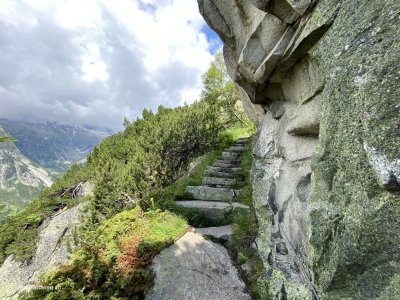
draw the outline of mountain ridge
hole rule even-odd
[[[49,187],[57,177],[57,173],[53,171],[45,169],[34,163],[21,153],[13,143],[0,143],[0,207],[0,220],[3,216],[16,211],[38,195],[40,191],[46,187]],[[1,136],[5,135],[5,131],[0,126],[0,134]]]
[[[67,170],[74,163],[84,159],[93,148],[97,144],[109,133],[97,130],[93,130],[71,124],[54,122],[32,123],[22,121],[18,121],[0,118],[0,125],[6,132],[10,134],[16,139],[15,144],[22,154],[41,166],[63,172]]]

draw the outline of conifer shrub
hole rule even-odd
[[[73,198],[67,193],[62,193],[67,188],[89,180],[95,183],[94,196],[89,206],[90,216],[86,219],[94,226],[122,211],[140,203],[145,210],[151,193],[155,190],[166,187],[177,179],[193,157],[203,154],[213,148],[218,142],[218,136],[226,125],[220,117],[220,113],[213,104],[203,100],[190,105],[174,108],[159,107],[156,114],[144,109],[142,117],[131,123],[127,121],[125,130],[107,138],[97,146],[89,156],[85,165],[75,165],[60,179],[41,193],[40,197],[18,214],[8,218],[0,225],[0,263],[2,263],[7,255],[12,254],[19,260],[27,260],[34,254],[37,237],[38,228],[44,219],[60,208],[79,203],[79,199]]]

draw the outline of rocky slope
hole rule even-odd
[[[96,144],[98,144],[107,133],[102,133],[85,129],[81,127],[67,124],[63,124],[52,122],[34,124],[20,121],[16,121],[0,118],[0,126],[16,139],[15,144],[20,151],[27,157],[41,166],[59,171],[66,171],[74,162],[78,162],[86,157]]]
[[[42,189],[51,185],[52,184],[55,173],[44,169],[33,163],[19,151],[13,143],[0,143],[0,204],[2,207],[0,210],[0,219],[7,214],[20,208],[36,196]],[[5,131],[0,128],[0,136],[5,136]]]
[[[81,204],[71,208],[65,208],[57,212],[43,222],[39,229],[39,239],[37,243],[35,255],[28,261],[22,262],[14,259],[12,255],[8,256],[0,268],[0,299],[17,299],[20,294],[34,288],[43,288],[38,284],[40,276],[44,274],[48,271],[57,266],[68,261],[70,257],[67,247],[67,239],[71,234],[72,230],[79,224],[79,219],[80,211],[85,204]]]
[[[266,280],[270,281],[270,298],[277,299],[283,297],[301,299],[321,298],[334,299],[394,299],[400,297],[400,163],[400,119],[399,90],[397,86],[400,55],[398,28],[400,24],[400,5],[398,1],[308,0],[240,0],[234,1],[198,0],[200,11],[208,23],[219,35],[224,43],[224,55],[229,74],[240,87],[246,110],[259,126],[253,147],[254,203],[257,212],[260,229],[257,246],[267,268]]]

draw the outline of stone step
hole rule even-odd
[[[249,141],[250,139],[250,137],[246,137],[244,138],[240,138],[236,141],[239,142],[244,142],[245,143]]]
[[[241,191],[228,188],[219,188],[200,186],[187,186],[186,188],[186,192],[191,195],[194,199],[198,200],[215,201],[230,201],[234,200],[239,194],[240,192]]]
[[[232,146],[245,146],[247,143],[248,142],[240,141],[238,142],[237,142]]]
[[[229,150],[226,151],[233,152],[241,153],[245,151],[245,147],[243,146],[233,146],[227,149]]]
[[[226,225],[224,226],[213,227],[199,228],[194,228],[193,231],[200,234],[218,239],[225,240],[225,241],[229,240],[232,235],[233,231],[232,225]]]
[[[241,170],[241,168],[237,166],[233,167],[228,167],[230,168],[224,167],[208,166],[206,169],[206,171],[218,172],[233,173]]]
[[[236,158],[240,157],[241,154],[237,152],[233,152],[225,151],[221,153],[222,157],[231,158]]]
[[[228,186],[228,187],[235,184],[237,182],[235,178],[231,178],[215,177],[210,177],[207,176],[203,177],[203,185],[210,186],[219,185],[224,186]]]
[[[204,174],[205,176],[210,177],[230,178],[234,178],[237,176],[232,172],[222,172],[218,171],[206,170]]]
[[[215,161],[212,166],[216,167],[229,168],[236,168],[240,165],[237,163],[228,163],[221,161]]]
[[[238,158],[231,157],[227,157],[219,156],[218,158],[217,156],[217,161],[225,162],[227,163],[240,164],[241,160],[238,156]]]
[[[215,222],[225,222],[230,217],[232,213],[238,209],[250,209],[249,206],[245,205],[235,202],[229,203],[225,202],[213,201],[189,200],[184,200],[180,201],[175,201],[176,204],[182,207],[193,209],[203,214],[207,218]]]

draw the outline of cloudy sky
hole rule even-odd
[[[206,25],[198,11],[197,0],[0,0],[0,117],[26,120],[34,122],[55,121],[120,130],[125,116],[131,119],[141,115],[143,108],[155,108],[160,104],[171,107],[196,100],[201,90],[201,74],[207,69],[215,51],[222,45],[216,36]]]

